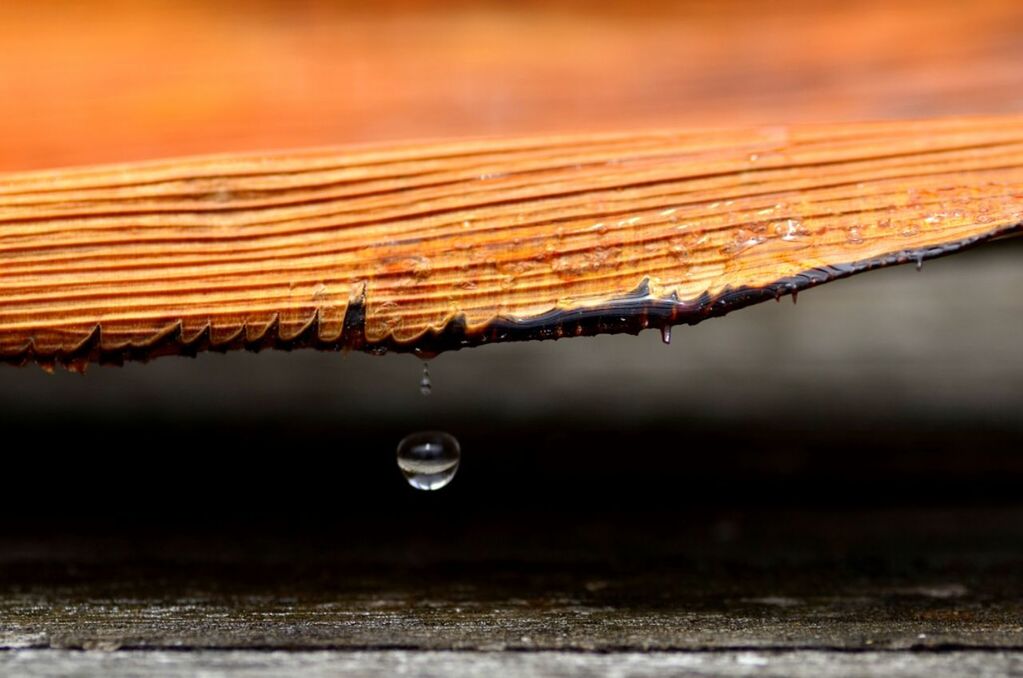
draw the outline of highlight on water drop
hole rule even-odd
[[[397,460],[398,466],[409,485],[416,489],[429,491],[441,489],[450,483],[457,471],[460,461],[460,446],[456,438],[446,432],[436,431],[423,431],[408,435],[399,442],[397,449]]]

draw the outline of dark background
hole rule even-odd
[[[419,394],[421,362],[412,356],[316,353],[210,354],[115,367],[92,367],[85,376],[61,372],[51,375],[33,367],[0,369],[0,416],[5,452],[4,535],[21,539],[79,535],[144,541],[151,536],[200,535],[222,539],[317,537],[336,549],[360,552],[419,544],[423,549],[508,548],[588,549],[595,544],[622,552],[646,538],[672,545],[682,524],[714,535],[740,518],[761,512],[847,516],[892,508],[959,512],[1020,506],[1023,475],[1023,360],[1018,345],[1023,332],[1023,269],[1018,264],[1023,242],[1010,239],[927,264],[920,274],[910,265],[871,273],[800,294],[798,305],[771,302],[693,327],[677,327],[668,347],[656,333],[481,347],[442,355],[431,362],[433,395]],[[449,430],[462,443],[463,463],[453,484],[438,493],[417,492],[405,485],[395,465],[395,445],[405,434],[422,429]]]

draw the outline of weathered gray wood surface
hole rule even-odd
[[[1023,663],[1023,512],[1005,509],[923,511],[914,509],[873,512],[760,511],[709,522],[696,515],[654,528],[611,522],[602,542],[582,532],[526,543],[507,524],[413,555],[406,541],[356,555],[325,538],[198,539],[145,536],[112,539],[39,537],[5,541],[0,558],[0,673],[7,675],[133,675],[150,670],[167,675],[269,675],[306,671],[315,676],[341,671],[364,675],[584,675],[596,672],[617,675],[843,675],[874,672],[902,675],[1012,675]]]
[[[1023,653],[1000,651],[987,653],[965,652],[918,654],[873,652],[842,654],[817,651],[737,651],[698,653],[633,652],[606,654],[559,652],[544,653],[375,651],[342,652],[336,651],[301,653],[238,651],[221,652],[78,653],[55,651],[28,651],[0,657],[0,672],[31,678],[38,676],[109,676],[158,675],[173,678],[186,676],[260,678],[287,675],[317,677],[411,675],[444,678],[460,678],[464,676],[499,676],[511,678],[530,676],[588,677],[601,675],[627,677],[698,676],[741,676],[809,678],[874,675],[905,677],[972,676],[982,678],[1023,674]]]

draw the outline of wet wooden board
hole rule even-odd
[[[0,358],[81,367],[90,360],[119,360],[212,349],[312,346],[325,349],[410,350],[427,353],[491,342],[627,331],[689,323],[878,266],[921,261],[1016,231],[1023,222],[1023,118],[999,117],[896,123],[845,124],[499,140],[197,159],[4,175],[0,188]]]

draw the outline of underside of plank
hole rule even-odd
[[[910,122],[787,126],[733,130],[658,131],[594,136],[503,139],[172,160],[144,164],[0,175],[0,359],[80,368],[92,360],[117,361],[214,349],[310,346],[323,349],[406,350],[428,353],[491,342],[626,331],[696,322],[740,307],[878,266],[923,260],[1017,231],[1023,221],[1023,116]]]

